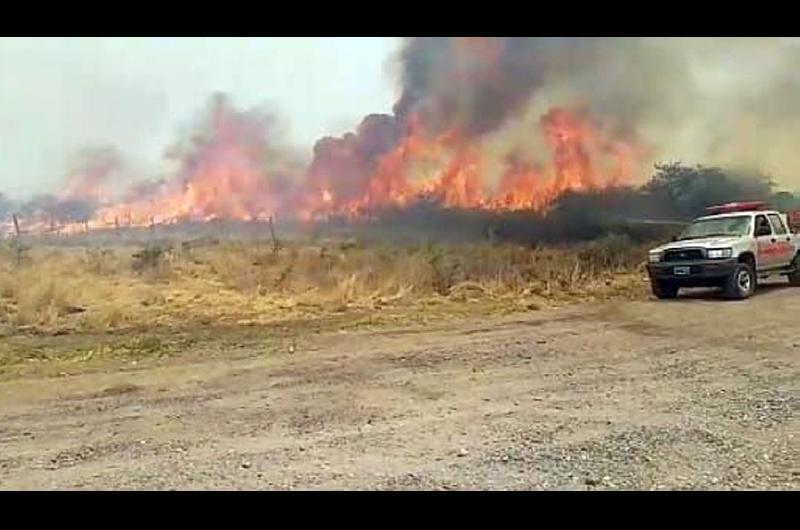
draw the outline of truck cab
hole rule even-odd
[[[708,215],[693,220],[674,241],[649,251],[647,267],[653,294],[660,299],[676,297],[681,287],[720,287],[727,298],[742,299],[752,295],[759,280],[778,275],[787,276],[791,285],[800,286],[800,237],[792,231],[787,214],[768,209],[760,202],[726,204],[709,208]]]

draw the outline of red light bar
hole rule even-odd
[[[749,202],[734,202],[715,206],[707,207],[706,210],[711,214],[717,214],[744,211],[762,210],[767,205],[762,201],[751,201]]]

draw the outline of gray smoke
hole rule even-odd
[[[419,113],[425,127],[435,132],[454,127],[468,135],[480,135],[499,127],[509,115],[523,106],[534,91],[545,83],[546,65],[543,61],[547,55],[541,51],[558,43],[536,38],[474,38],[424,37],[409,39],[401,53],[403,93],[394,109],[395,115],[405,120],[413,113]],[[561,39],[557,42],[566,47],[580,46],[581,41]]]
[[[717,164],[737,169],[768,172],[783,186],[800,185],[800,152],[795,146],[800,128],[800,47],[797,40],[774,38],[504,38],[408,38],[399,57],[402,94],[394,110],[401,121],[415,113],[431,134],[454,128],[469,136],[507,135],[517,142],[533,143],[535,123],[550,106],[584,107],[602,127],[620,139],[635,141],[641,147],[642,171],[652,172],[652,163],[679,160],[689,163]]]
[[[651,42],[639,39],[523,37],[493,38],[447,38],[410,38],[399,56],[402,66],[402,95],[394,111],[399,117],[408,117],[412,112],[420,115],[425,126],[436,132],[454,127],[470,135],[484,134],[502,127],[507,120],[524,111],[536,93],[547,89],[570,88],[592,100],[592,110],[614,114],[621,124],[632,125],[647,112],[666,76],[686,78],[686,65],[674,60],[668,50],[659,50]],[[643,79],[647,89],[642,89]]]

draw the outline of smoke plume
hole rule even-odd
[[[636,180],[643,181],[649,176],[654,162],[673,160],[721,165],[739,170],[757,170],[771,173],[782,185],[799,185],[800,155],[793,142],[800,128],[800,46],[796,40],[773,38],[509,38],[409,38],[399,56],[402,94],[394,110],[401,123],[415,113],[430,134],[456,129],[469,136],[490,136],[507,151],[512,147],[532,159],[537,157],[536,123],[553,107],[587,110],[596,126],[612,137],[637,146]]]
[[[739,173],[767,173],[782,187],[800,186],[800,152],[795,145],[800,132],[800,50],[799,41],[775,38],[672,38],[427,37],[406,39],[396,58],[399,94],[391,114],[368,114],[354,132],[318,140],[308,163],[284,142],[274,113],[261,109],[238,109],[225,95],[215,95],[194,124],[165,154],[172,167],[166,174],[128,186],[121,155],[111,147],[96,148],[79,153],[69,171],[64,193],[30,202],[29,210],[67,219],[84,218],[96,206],[92,222],[101,227],[123,220],[135,224],[191,219],[261,219],[275,214],[309,218],[320,215],[359,215],[382,208],[409,208],[426,201],[440,206],[485,210],[532,210],[544,213],[568,192],[607,192],[625,184],[643,184],[654,173],[654,164],[678,161],[691,165],[721,166]]]

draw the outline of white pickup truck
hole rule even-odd
[[[786,214],[765,208],[762,202],[728,204],[709,208],[710,215],[696,219],[671,243],[652,249],[649,253],[647,267],[653,294],[660,299],[676,297],[681,287],[721,287],[726,298],[743,299],[752,295],[759,280],[778,275],[787,276],[791,285],[800,287],[800,235],[793,232]]]

